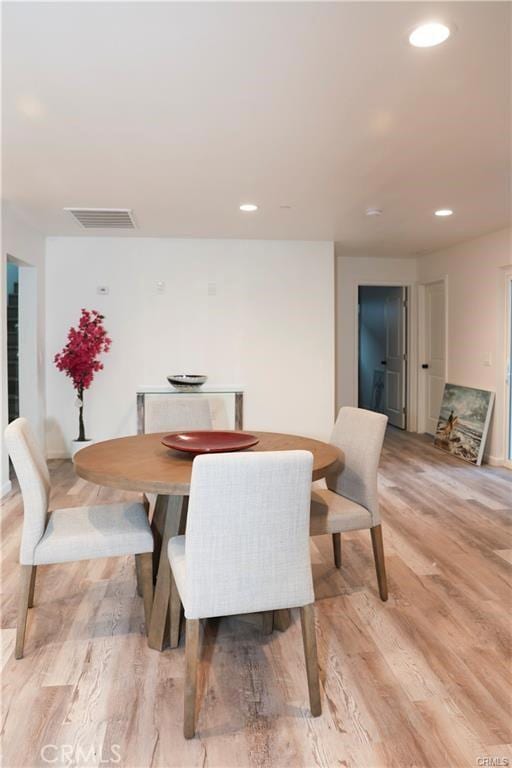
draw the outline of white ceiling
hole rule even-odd
[[[4,129],[3,197],[24,211],[36,226],[49,235],[88,235],[62,207],[132,207],[139,227],[134,235],[319,239],[337,240],[339,253],[400,257],[438,248],[508,225],[509,210],[510,134],[510,4],[505,2],[213,3],[10,3],[3,3]],[[434,18],[456,25],[457,32],[439,48],[415,49],[408,44],[408,32],[419,22]],[[238,204],[249,201],[261,206],[256,214],[240,214]],[[452,207],[456,214],[447,220],[433,217],[434,209]],[[363,211],[372,205],[383,209],[384,216],[367,218]]]

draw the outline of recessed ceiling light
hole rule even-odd
[[[451,33],[450,29],[444,24],[437,22],[431,22],[417,26],[411,33],[409,37],[409,41],[412,46],[421,48],[437,46],[447,40]]]
[[[368,216],[381,216],[383,212],[382,213],[382,209],[374,208],[370,208],[366,209],[365,214]]]
[[[258,210],[258,206],[256,204],[248,203],[244,203],[239,206],[240,210],[244,212],[254,212]]]
[[[440,209],[435,211],[435,215],[439,217],[447,217],[452,215],[453,214],[453,210],[449,209]]]

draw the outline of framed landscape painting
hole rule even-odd
[[[494,398],[494,392],[446,383],[434,442],[435,446],[475,465],[480,465],[482,460],[489,426]]]

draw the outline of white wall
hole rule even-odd
[[[336,408],[346,405],[357,406],[358,399],[357,382],[357,356],[356,339],[358,284],[375,285],[408,285],[413,287],[410,303],[411,308],[409,329],[412,336],[415,332],[415,299],[414,286],[417,274],[416,259],[397,259],[362,257],[338,256],[336,260],[336,347],[337,351],[336,372]],[[416,361],[411,356],[409,386],[416,390]],[[409,411],[409,429],[415,429],[416,415],[412,407]]]
[[[105,324],[113,340],[112,350],[104,359],[105,367],[86,394],[86,426],[91,438],[98,440],[136,432],[135,391],[140,384],[166,384],[166,374],[181,372],[208,373],[211,386],[240,385],[245,388],[245,428],[288,432],[328,438],[334,417],[334,256],[332,243],[185,239],[113,238],[48,238],[47,243],[47,334],[47,441],[49,456],[65,455],[76,431],[76,412],[71,381],[53,367],[52,357],[65,343],[68,327],[77,322],[81,307],[100,309],[106,316]],[[96,292],[99,285],[109,286],[109,294],[103,297]],[[156,281],[165,281],[165,294],[157,294]],[[216,284],[216,295],[208,295],[211,282]]]
[[[27,223],[17,210],[6,203],[2,203],[2,241],[0,271],[1,374],[0,415],[2,435],[8,419],[6,328],[6,264],[7,256],[16,260],[20,268],[20,414],[29,418],[41,440],[43,440],[45,403],[44,320],[44,260],[45,246],[44,237]],[[8,461],[2,436],[1,445],[1,469],[0,496],[9,490]]]
[[[448,276],[448,380],[452,383],[496,391],[496,401],[491,431],[487,449],[492,461],[500,462],[504,457],[505,450],[504,369],[504,268],[512,263],[511,248],[511,232],[507,228],[444,250],[428,254],[418,259],[418,279],[420,283],[433,281]]]

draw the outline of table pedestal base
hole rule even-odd
[[[167,552],[169,539],[185,532],[188,503],[188,496],[175,496],[157,495],[154,513],[151,525],[155,542],[153,560],[155,583],[154,597],[148,633],[148,646],[161,652],[166,644],[166,635],[169,639],[169,604],[171,589],[171,572]]]

